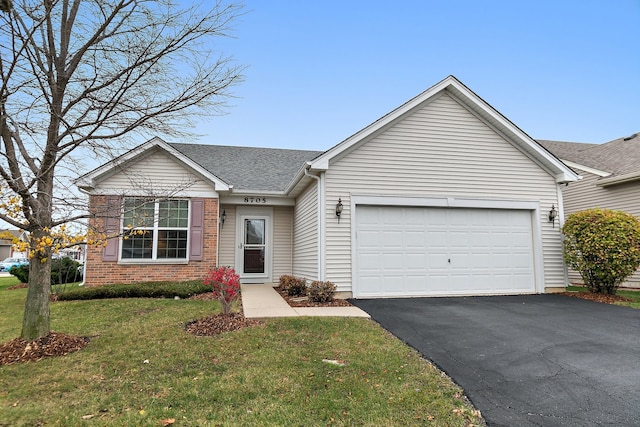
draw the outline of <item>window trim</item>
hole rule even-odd
[[[129,196],[123,197],[120,215],[120,231],[118,257],[118,264],[161,264],[184,265],[189,263],[190,257],[191,231],[191,220],[192,206],[191,199],[180,197],[173,198],[153,199],[149,198],[148,203],[154,202],[154,208],[153,227],[132,227],[132,229],[145,229],[153,231],[152,254],[152,258],[123,258],[124,242],[125,233],[130,229],[125,229],[124,219],[126,199],[147,199],[143,196]],[[186,231],[186,249],[184,258],[158,258],[158,244],[159,232],[164,230],[175,231]],[[159,223],[160,203],[168,201],[187,201],[187,223],[186,227],[160,227]]]

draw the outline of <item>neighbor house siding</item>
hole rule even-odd
[[[318,226],[318,187],[317,182],[315,179],[297,199],[293,215],[293,275],[313,280],[318,278],[318,247],[319,243]]]
[[[292,274],[293,231],[293,207],[275,206],[273,220],[274,224],[273,241],[273,260],[272,281],[277,282],[280,276]]]
[[[188,171],[178,162],[163,152],[156,151],[149,154],[139,161],[119,169],[118,173],[105,179],[100,184],[101,189],[123,189],[132,188],[144,191],[144,194],[153,194],[161,197],[179,191],[210,193],[214,191],[213,187]]]
[[[121,263],[117,261],[104,261],[103,256],[103,246],[87,245],[87,266],[85,280],[86,286],[94,286],[117,283],[131,283],[149,281],[176,281],[193,280],[202,278],[208,270],[216,265],[217,225],[218,199],[210,198],[204,200],[203,245],[203,261],[194,261],[173,263],[169,262],[163,263],[154,262],[150,263]],[[89,211],[95,213],[106,212],[107,200],[108,196],[94,196],[90,197]],[[105,217],[90,219],[90,229],[105,230]]]
[[[576,212],[596,207],[624,211],[640,218],[640,184],[637,182],[631,182],[605,187],[595,185],[600,177],[582,170],[578,170],[583,179],[563,188],[564,210],[566,215]],[[640,288],[640,269],[622,285],[626,286]],[[569,274],[570,281],[574,283],[582,283],[582,279],[578,273],[570,269]]]
[[[331,163],[326,173],[326,278],[336,283],[339,291],[349,291],[351,287],[351,195],[400,196],[426,197],[430,196],[532,201],[539,202],[545,288],[564,287],[565,280],[561,249],[561,239],[558,227],[554,228],[545,218],[552,204],[558,205],[557,188],[554,178],[447,94],[443,94],[421,108],[409,114],[347,154]],[[340,197],[345,208],[339,222],[335,215],[335,205]]]
[[[229,266],[235,269],[236,243],[236,207],[233,205],[221,205],[220,212],[226,211],[226,219],[224,225],[221,226],[219,244],[219,266]]]

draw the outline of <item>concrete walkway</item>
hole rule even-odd
[[[259,319],[279,317],[316,316],[353,317],[360,317],[369,318],[370,316],[362,310],[356,307],[292,307],[274,290],[272,285],[266,284],[241,284],[241,290],[243,311],[246,318],[261,318]]]

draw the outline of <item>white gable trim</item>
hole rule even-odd
[[[493,108],[453,76],[449,76],[443,80],[386,115],[340,143],[315,159],[307,163],[312,170],[328,170],[331,160],[360,144],[386,127],[392,124],[416,108],[420,107],[431,101],[446,91],[455,99],[511,142],[515,146],[543,168],[555,178],[558,183],[564,183],[578,180],[578,175],[565,165],[557,158],[542,147],[530,137]]]
[[[213,184],[216,191],[229,191],[231,186],[184,155],[172,147],[160,138],[155,137],[150,140],[133,149],[113,160],[80,177],[75,181],[76,185],[84,191],[92,192],[99,182],[108,177],[128,162],[133,162],[155,149],[159,149],[164,151],[191,170]]]
[[[603,177],[607,177],[611,175],[611,173],[610,172],[606,172],[598,169],[593,168],[577,163],[568,160],[562,159],[561,159],[566,165],[574,169],[578,169],[598,176]]]

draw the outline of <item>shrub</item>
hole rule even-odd
[[[10,274],[14,276],[22,283],[28,283],[29,279],[29,265],[22,265],[20,266],[13,266],[9,271]]]
[[[51,265],[51,285],[56,285],[81,281],[82,279],[82,271],[80,263],[68,257],[53,259]],[[29,279],[29,265],[24,265],[17,267],[12,267],[9,272],[16,277],[23,283],[28,283]]]
[[[307,290],[306,279],[293,276],[289,275],[284,275],[280,277],[279,282],[280,285],[286,293],[290,296],[301,296],[306,295]]]
[[[58,294],[58,300],[85,300],[98,299],[121,298],[172,298],[176,297],[183,298],[187,298],[194,295],[205,293],[211,291],[211,285],[205,285],[200,279],[195,281],[175,282],[145,282],[129,284],[117,284],[105,285],[94,287],[80,287],[66,290]]]
[[[221,303],[222,313],[224,315],[229,315],[231,311],[231,305],[238,297],[240,293],[240,276],[230,267],[224,266],[212,269],[203,280],[203,283],[211,286],[214,294]]]
[[[336,289],[336,285],[329,281],[313,281],[308,288],[307,293],[310,301],[317,302],[327,302],[333,300]]]
[[[61,258],[52,260],[51,271],[51,284],[53,285],[70,283],[74,282],[78,282],[82,280],[82,271],[80,263],[68,257]]]
[[[566,237],[564,241],[564,257],[570,267],[579,272],[586,285],[591,292],[606,294],[614,294],[619,286],[625,279],[636,271],[640,265],[640,220],[625,212],[602,209],[591,209],[569,215],[562,230]]]

